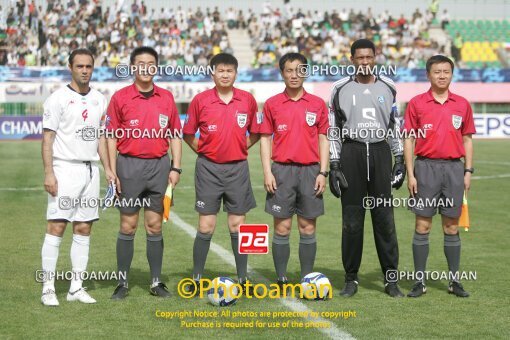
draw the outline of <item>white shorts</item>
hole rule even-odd
[[[62,219],[71,222],[86,222],[98,220],[100,180],[99,168],[96,162],[90,162],[54,160],[53,165],[53,169],[57,180],[58,192],[56,198],[48,194],[47,220],[55,220]]]

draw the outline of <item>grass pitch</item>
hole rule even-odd
[[[236,319],[220,313],[226,311],[209,305],[206,299],[183,299],[177,295],[178,280],[191,275],[193,238],[172,222],[164,225],[165,251],[163,277],[174,297],[163,301],[149,295],[148,287],[150,275],[145,253],[145,234],[141,223],[135,241],[135,254],[130,275],[130,294],[125,301],[115,302],[109,299],[116,285],[114,281],[88,281],[84,284],[98,303],[92,306],[64,301],[70,282],[58,281],[56,285],[60,308],[44,308],[40,302],[41,285],[35,282],[35,271],[40,269],[40,252],[45,230],[46,194],[43,189],[43,172],[39,142],[1,142],[0,147],[1,168],[0,173],[0,253],[2,261],[0,268],[0,336],[7,338],[54,338],[137,337],[204,338],[213,337],[255,339],[262,338],[285,339],[326,336],[316,328],[293,327],[281,328],[284,321],[307,322],[301,318],[261,317],[262,312],[282,312],[290,310],[278,300],[240,299],[236,305],[227,309],[231,312],[256,312],[258,316]],[[475,141],[475,177],[469,197],[471,228],[469,232],[461,231],[462,247],[461,271],[476,271],[477,280],[462,282],[472,297],[463,299],[448,295],[446,281],[428,282],[428,293],[420,299],[392,299],[383,293],[382,277],[375,249],[369,213],[365,223],[365,242],[358,294],[348,300],[339,296],[344,274],[341,263],[341,203],[329,193],[325,193],[326,215],[319,219],[317,235],[318,247],[315,269],[327,275],[334,286],[334,298],[328,301],[303,301],[304,305],[314,312],[356,311],[356,317],[329,319],[340,329],[357,338],[509,338],[508,321],[510,299],[506,287],[510,279],[508,271],[508,242],[505,236],[510,218],[508,202],[510,187],[510,141]],[[115,246],[120,215],[113,208],[100,214],[100,220],[93,226],[88,271],[112,271],[116,269]],[[188,224],[195,226],[198,220],[194,208],[194,154],[185,146],[181,182],[175,192],[175,212]],[[413,271],[411,244],[415,217],[404,208],[395,208],[395,215],[400,251],[400,270]],[[265,195],[258,149],[256,145],[250,152],[250,170],[258,207],[248,215],[248,223],[272,223],[272,218],[263,211]],[[184,317],[185,321],[240,322],[267,322],[263,328],[185,328],[178,318],[168,319],[156,318],[156,311],[191,312],[192,317]],[[431,237],[430,254],[427,269],[433,271],[447,271],[447,266],[443,251],[443,240],[439,218],[435,218]],[[235,277],[235,269],[211,251],[206,264],[206,276],[212,279],[219,275]],[[257,273],[272,281],[275,277],[271,255],[250,256],[249,263]],[[298,234],[295,225],[291,237],[291,257],[289,265],[289,278],[293,283],[299,281]],[[213,242],[231,252],[225,214],[220,213]],[[71,230],[68,225],[60,250],[57,270],[70,270],[69,250],[71,243]],[[219,317],[206,319],[193,316],[194,311],[219,312]],[[402,281],[400,285],[406,294],[414,282]],[[407,197],[405,187],[394,193],[398,197]],[[271,322],[274,327],[280,321],[280,328],[269,328]]]

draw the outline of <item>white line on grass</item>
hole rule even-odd
[[[28,187],[20,188],[10,187],[0,188],[0,191],[44,191],[44,189],[41,185],[41,187]],[[485,180],[489,179],[506,178],[510,177],[510,173],[506,173],[508,174],[493,175],[487,176],[472,176],[471,179],[474,180]],[[195,187],[193,186],[179,186],[176,188],[180,189],[187,190],[195,189]],[[264,186],[259,185],[255,185],[251,187],[254,189],[264,189]]]
[[[499,174],[501,175],[483,176],[472,176],[471,179],[476,180],[494,179],[501,178],[506,178],[510,177],[510,174]]]
[[[331,321],[320,318],[305,318],[309,321],[322,322],[327,322],[330,324],[330,328],[315,328],[332,339],[355,339],[352,335],[340,329]],[[219,245],[211,241],[210,249],[224,261],[235,268],[235,259],[232,253]],[[185,232],[191,237],[194,238],[196,234],[196,228],[195,228],[183,220],[173,211],[171,214],[171,221],[179,228]],[[286,298],[277,300],[286,307],[295,312],[313,311],[297,299]],[[267,284],[271,282],[266,278],[249,267],[248,266],[248,271],[261,283]]]
[[[508,165],[506,166],[510,165],[510,162],[493,161],[488,161],[478,160],[474,163],[492,164],[499,165]]]

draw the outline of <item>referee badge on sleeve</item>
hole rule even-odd
[[[452,122],[453,126],[455,129],[459,129],[462,123],[462,117],[457,115],[452,115]]]
[[[308,125],[309,126],[313,126],[315,124],[316,120],[316,113],[306,111],[306,122]]]
[[[263,123],[264,113],[262,112],[257,112],[256,115],[256,119],[258,125],[259,123],[259,125]]]
[[[165,128],[167,126],[168,122],[168,116],[167,116],[163,114],[159,114],[159,122],[160,128]]]
[[[240,128],[242,128],[246,125],[247,121],[247,116],[249,116],[245,113],[236,113],[237,118],[237,122]]]

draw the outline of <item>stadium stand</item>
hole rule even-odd
[[[510,25],[508,20],[453,20],[446,26],[446,30],[454,42],[455,53],[461,62],[465,64],[468,68],[482,68],[489,67],[500,68],[502,64],[498,55],[506,42],[510,42]]]
[[[335,10],[328,12],[310,11],[304,12],[300,9],[295,10],[292,6],[286,6],[282,14],[279,8],[274,9],[267,2],[260,16],[253,13],[248,20],[248,28],[256,55],[253,63],[255,67],[274,66],[275,61],[282,55],[290,51],[300,52],[306,55],[313,64],[347,64],[350,53],[349,45],[355,40],[361,38],[373,39],[378,49],[378,64],[390,64],[412,68],[424,66],[424,60],[437,53],[444,53],[445,45],[440,45],[435,41],[429,39],[427,33],[430,24],[433,19],[431,12],[427,11],[423,15],[417,8],[411,18],[406,18],[402,15],[398,18],[392,17],[387,10],[377,15],[373,14],[371,8],[366,11],[356,13],[352,10],[343,9],[339,12]]]
[[[409,68],[423,68],[426,59],[437,53],[450,54],[459,66],[467,68],[508,67],[505,63],[505,43],[510,42],[509,20],[452,20],[447,10],[439,12],[437,8],[417,9],[409,16],[394,16],[387,10],[374,14],[371,8],[356,13],[353,9],[305,11],[288,3],[281,9],[263,1],[260,11],[249,9],[245,15],[242,10],[231,8],[221,11],[216,7],[203,10],[199,7],[186,10],[180,6],[150,8],[141,0],[127,0],[121,9],[101,4],[101,0],[48,0],[44,9],[31,0],[15,0],[9,2],[6,9],[0,8],[0,65],[15,66],[65,66],[69,51],[77,47],[87,46],[95,53],[97,66],[115,67],[118,63],[127,63],[130,50],[139,45],[154,46],[161,56],[161,64],[170,65],[199,64],[204,66],[211,56],[220,52],[240,53],[240,64],[257,68],[274,67],[281,55],[291,51],[304,53],[313,64],[349,64],[349,45],[358,38],[369,38],[375,42],[378,50],[377,64],[389,64]]]
[[[198,8],[186,11],[182,7],[170,8],[161,8],[159,12],[154,9],[149,11],[143,1],[140,6],[134,0],[129,11],[116,11],[108,6],[105,11],[96,1],[68,1],[64,4],[60,1],[49,1],[45,10],[40,6],[36,8],[34,1],[27,5],[23,0],[17,2],[17,6],[8,8],[0,18],[0,42],[3,52],[0,56],[0,64],[11,66],[54,66],[65,65],[69,51],[80,46],[89,47],[96,56],[97,65],[115,67],[118,63],[128,63],[129,53],[134,47],[144,45],[154,47],[160,54],[162,64],[176,65],[191,64],[207,64],[209,56],[223,51],[232,53],[225,25],[235,27],[242,18],[242,13],[233,20],[229,14],[227,23],[221,20],[218,8],[202,10]]]

